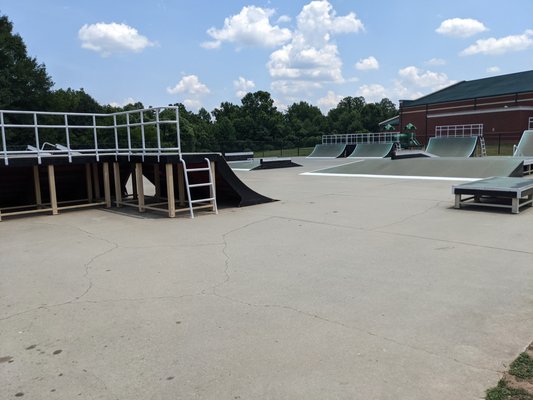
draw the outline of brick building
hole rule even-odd
[[[481,79],[467,81],[462,81],[448,87],[415,100],[400,100],[399,127],[404,127],[410,123],[416,126],[416,134],[419,141],[425,144],[431,136],[435,136],[435,127],[441,125],[451,125],[484,124],[484,135],[488,143],[517,143],[523,131],[527,129],[533,129],[533,70]]]

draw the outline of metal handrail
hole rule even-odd
[[[9,158],[13,156],[33,155],[37,156],[38,163],[41,163],[43,155],[62,155],[66,152],[70,163],[76,154],[90,154],[95,156],[97,160],[103,155],[112,154],[116,156],[127,155],[155,153],[159,157],[162,153],[177,152],[181,159],[179,109],[175,106],[147,108],[106,114],[100,113],[56,112],[15,110],[0,110],[0,129],[2,149],[0,153],[4,160],[5,165],[9,165]],[[9,150],[8,134],[19,129],[33,129],[33,143],[23,143],[25,147],[30,146],[37,150]],[[64,129],[64,149],[58,149],[56,145],[51,145],[57,149],[43,151],[40,144],[42,138],[46,136],[46,131],[52,129]],[[163,126],[175,126],[176,136],[174,142],[167,146],[162,145],[161,135]],[[86,140],[92,137],[88,144],[89,148],[85,147],[88,143],[84,143],[81,149],[72,135],[73,130],[87,130]],[[147,133],[145,128],[149,126],[155,127],[155,135],[156,147],[147,145]],[[33,116],[33,122],[29,124],[27,120],[20,123],[5,120],[17,115],[26,115]],[[141,146],[133,146],[132,141],[132,128],[140,128],[141,140]],[[39,118],[47,116],[62,117],[63,123],[54,122],[50,124],[39,122]],[[126,129],[127,147],[119,143],[119,134],[121,129]],[[89,121],[85,124],[79,121],[69,121],[69,117],[85,117]],[[171,109],[175,114],[170,115],[161,120],[161,112]],[[100,146],[98,142],[105,143],[114,142],[114,147]],[[146,118],[149,113],[153,113],[155,120]],[[119,120],[119,116],[125,116],[125,121]],[[106,136],[106,140],[102,140],[102,131]]]
[[[444,125],[435,127],[435,137],[446,136],[460,137],[471,136],[483,136],[484,126],[483,124],[467,124],[463,125]]]
[[[336,143],[345,144],[374,143],[395,143],[400,141],[401,133],[399,132],[364,132],[359,133],[345,134],[322,135],[322,144],[332,144]]]

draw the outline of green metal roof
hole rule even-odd
[[[402,107],[409,107],[430,104],[463,100],[527,92],[533,92],[533,70],[492,77],[468,81],[462,81],[448,87],[414,100],[401,100]]]

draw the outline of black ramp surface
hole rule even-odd
[[[238,178],[222,156],[211,153],[203,155],[183,155],[189,169],[194,168],[206,167],[204,157],[208,157],[210,160],[215,162],[216,196],[218,203],[241,207],[270,202],[275,201],[254,191]],[[204,182],[208,181],[207,172],[189,173],[189,180],[191,184]],[[143,175],[154,184],[154,163],[143,166]],[[164,165],[160,164],[160,183],[162,195],[166,196],[166,180],[164,172]],[[174,174],[174,187],[178,188],[178,174]],[[195,188],[199,191],[203,190],[207,192],[208,188]],[[193,199],[198,196],[192,194]],[[206,192],[204,198],[208,193]]]
[[[347,144],[319,144],[315,146],[313,152],[306,158],[337,158],[343,156]]]
[[[356,146],[354,150],[348,157],[353,158],[384,158],[390,156],[394,147],[394,143],[361,143]]]
[[[471,137],[431,137],[426,148],[426,152],[442,157],[471,157],[474,155],[477,143],[477,136],[473,136]]]

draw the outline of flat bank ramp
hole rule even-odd
[[[523,157],[527,157],[532,156],[533,158],[533,129],[524,131],[520,140],[513,154],[513,156]]]
[[[315,146],[313,152],[306,158],[335,158],[342,157],[345,151],[346,144],[319,144]]]
[[[430,153],[440,157],[471,157],[474,155],[477,143],[477,136],[472,136],[470,137],[434,137],[430,138],[426,149],[426,153]]]
[[[506,176],[523,177],[523,160],[510,157],[449,158],[435,157],[437,158],[417,158],[393,160],[389,159],[367,159],[354,162],[313,172],[314,175],[324,174],[329,175],[378,176],[419,177],[464,178],[485,178],[493,176]]]
[[[361,143],[356,145],[355,149],[353,151],[348,157],[351,158],[384,158],[390,156],[392,152],[394,147],[394,143]]]

